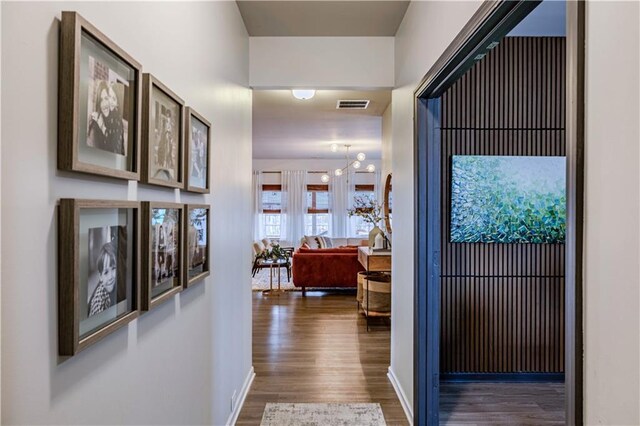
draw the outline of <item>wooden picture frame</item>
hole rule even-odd
[[[143,76],[142,103],[142,179],[144,183],[173,188],[184,188],[184,121],[185,103],[181,98],[151,74],[145,72]]]
[[[139,269],[137,263],[140,248],[139,203],[126,201],[60,199],[58,214],[58,335],[59,356],[72,356],[137,318],[139,314]]]
[[[142,214],[142,256],[141,279],[141,311],[148,311],[168,300],[183,289],[184,271],[183,247],[184,227],[184,205],[175,203],[147,202],[142,202],[141,206]]]
[[[142,65],[76,12],[64,11],[62,15],[60,29],[58,111],[58,156],[57,163],[60,170],[79,172],[136,181],[140,179],[140,130]]]
[[[184,242],[184,276],[183,285],[185,289],[201,281],[210,275],[210,226],[211,210],[209,205],[201,204],[186,204],[184,217],[185,221],[184,227],[186,236],[183,240]],[[199,229],[192,226],[194,219],[192,215],[192,210],[206,210],[205,225]],[[202,249],[198,247],[203,239],[206,243],[206,247]],[[203,235],[199,235],[198,231],[202,231]],[[199,263],[193,265],[194,261]],[[203,256],[204,260],[200,260]]]
[[[191,192],[203,193],[207,194],[210,193],[210,174],[211,130],[211,123],[198,113],[192,107],[187,107],[185,115],[186,116],[185,135],[185,160],[184,164],[185,176],[185,182],[184,189]],[[198,147],[194,145],[201,142],[204,146]],[[206,134],[206,139],[204,142],[200,139]],[[199,163],[200,173],[197,172]],[[201,170],[204,166],[204,171]]]

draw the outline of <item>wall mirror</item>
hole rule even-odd
[[[384,213],[385,227],[389,237],[391,236],[392,232],[391,220],[392,208],[392,175],[391,173],[387,175],[385,184],[384,193]]]

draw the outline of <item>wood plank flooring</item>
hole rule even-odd
[[[253,361],[256,377],[239,417],[237,425],[259,425],[266,402],[377,402],[381,404],[388,425],[408,425],[404,412],[386,375],[390,364],[390,332],[388,320],[376,319],[367,333],[364,318],[356,312],[355,294],[343,293],[308,292],[304,299],[299,292],[287,292],[277,296],[268,296],[253,292]],[[552,425],[564,423],[564,388],[562,383],[443,383],[441,387],[441,407],[440,418],[442,424],[510,425]]]
[[[390,330],[388,320],[378,319],[372,321],[370,331],[366,332],[366,323],[356,310],[355,294],[311,292],[304,299],[299,292],[287,292],[277,296],[264,296],[258,292],[253,292],[253,361],[256,377],[239,417],[237,425],[259,425],[265,404],[269,402],[377,402],[381,404],[387,423],[391,425],[408,425],[405,414],[387,377],[387,373],[390,362]]]
[[[564,425],[564,383],[514,383],[472,382],[470,383],[441,383],[440,414],[440,424],[471,425]]]

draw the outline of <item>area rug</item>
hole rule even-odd
[[[382,426],[386,425],[380,404],[376,403],[267,403],[262,417],[261,426]]]
[[[270,277],[268,268],[263,268],[265,269],[260,269],[252,279],[252,289],[255,291],[269,290],[270,286]],[[295,290],[295,288],[292,281],[287,281],[287,276],[286,272],[283,268],[281,271],[281,283],[280,288],[283,290],[290,291]],[[273,288],[276,289],[278,288],[277,281],[277,273],[274,269],[273,284]]]

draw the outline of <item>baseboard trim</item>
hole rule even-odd
[[[564,373],[440,373],[440,381],[445,382],[480,382],[484,381],[499,382],[564,382],[565,378]]]
[[[253,365],[250,369],[241,389],[238,402],[236,405],[235,410],[232,411],[226,423],[227,426],[233,426],[237,421],[240,413],[242,409],[247,396],[249,392],[255,376],[256,376]]]
[[[399,383],[395,374],[390,366],[389,366],[387,375],[395,391],[402,406],[410,426],[413,426],[413,413],[412,406],[402,388]]]

